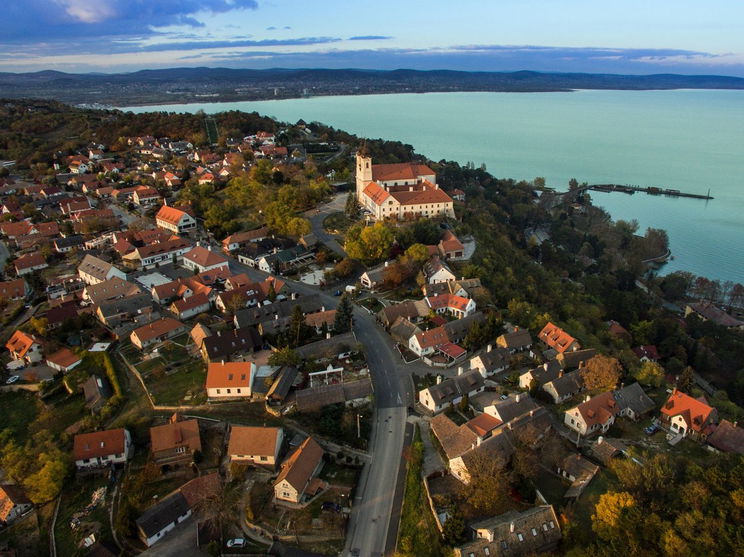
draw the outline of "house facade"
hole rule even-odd
[[[284,436],[282,428],[272,427],[232,426],[230,432],[227,452],[231,462],[261,466],[274,469],[278,462],[279,453],[283,442]]]
[[[206,383],[207,396],[209,400],[232,400],[249,399],[252,395],[253,382],[256,375],[256,365],[252,362],[221,362],[208,363]]]
[[[160,228],[176,234],[181,234],[196,229],[197,225],[196,219],[187,212],[175,207],[165,205],[161,207],[156,215],[156,225]]]
[[[133,455],[133,447],[130,433],[125,429],[114,429],[76,435],[74,439],[73,454],[73,459],[78,470],[101,468],[124,463]]]
[[[323,463],[323,449],[312,437],[308,437],[292,455],[282,464],[281,471],[274,484],[274,494],[277,501],[284,501],[297,504],[304,502],[306,498],[315,494],[310,485],[322,467]]]

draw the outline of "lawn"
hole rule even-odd
[[[135,366],[140,373],[144,375],[150,374],[157,371],[164,371],[166,366],[166,362],[164,358],[158,356],[150,359],[139,362]],[[130,362],[133,360],[129,360]]]
[[[99,503],[96,508],[86,513],[85,508],[91,504],[93,492],[97,489],[107,485],[107,476],[104,474],[78,479],[74,482],[70,482],[67,489],[63,491],[55,529],[55,537],[58,555],[72,556],[88,554],[86,550],[78,546],[85,536],[95,532],[96,538],[101,541],[113,539],[111,534],[108,513],[108,507],[113,491],[110,487],[106,492],[105,503]],[[74,529],[70,526],[73,517],[77,517],[81,523]]]
[[[357,483],[359,476],[361,472],[361,468],[342,465],[334,462],[325,462],[319,476],[320,478],[334,485],[338,485],[348,487],[354,487]]]
[[[89,415],[83,395],[79,393],[72,395],[68,395],[65,390],[46,400],[46,405],[41,412],[36,422],[32,424],[29,431],[33,434],[42,430],[47,430],[56,436],[60,435],[65,429],[74,424],[83,418]]]
[[[193,360],[188,363],[178,367],[176,372],[168,374],[159,372],[148,375],[145,379],[146,384],[155,404],[168,405],[194,405],[203,403],[206,399],[205,386],[206,372],[204,362]]]
[[[378,312],[384,308],[384,306],[375,296],[370,298],[366,298],[358,302],[358,304],[368,309],[374,313]]]
[[[565,503],[564,495],[569,486],[568,484],[548,471],[540,470],[538,476],[535,481],[535,486],[546,499],[548,503],[554,505],[557,510],[561,509]]]
[[[0,430],[6,428],[11,430],[15,439],[21,444],[29,437],[30,433],[28,429],[29,425],[36,420],[41,411],[42,405],[35,394],[27,391],[18,391],[12,392],[9,391],[5,392],[0,392]]]
[[[570,518],[572,525],[571,532],[575,539],[571,545],[575,545],[579,543],[586,546],[594,540],[591,517],[595,507],[601,495],[607,492],[611,484],[614,479],[607,470],[600,470],[579,498],[573,507]]]
[[[348,218],[344,212],[340,211],[329,214],[323,221],[323,228],[332,233],[339,232],[345,232],[355,222]]]

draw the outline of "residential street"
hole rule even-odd
[[[327,233],[323,227],[323,220],[332,213],[340,211],[344,211],[348,192],[343,192],[335,195],[331,202],[310,211],[306,212],[304,216],[310,220],[313,232],[318,240],[339,255],[345,256],[346,254],[342,247],[335,238]]]

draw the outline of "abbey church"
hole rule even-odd
[[[386,218],[405,220],[421,217],[433,217],[441,215],[454,218],[453,199],[437,186],[435,173],[426,165],[417,163],[373,164],[371,157],[359,151],[356,156],[356,194],[360,205],[370,211],[378,220]]]

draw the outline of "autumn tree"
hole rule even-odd
[[[640,367],[635,374],[635,377],[639,383],[655,387],[659,387],[664,379],[664,369],[660,364],[650,361],[645,361]]]
[[[601,539],[609,541],[616,537],[621,524],[622,513],[636,504],[634,497],[629,492],[619,492],[609,491],[601,495],[592,515],[592,529]]]
[[[685,393],[690,394],[692,388],[694,384],[694,369],[690,366],[686,366],[679,377],[677,385],[677,388],[681,391]]]
[[[356,193],[352,191],[348,194],[345,206],[345,212],[346,216],[350,219],[356,219],[359,215],[359,204],[356,197]]]
[[[471,480],[461,488],[463,497],[481,514],[491,516],[500,514],[506,511],[509,505],[510,477],[504,458],[499,454],[482,448],[479,450],[471,451],[468,456],[468,472]]]
[[[597,355],[587,361],[586,365],[579,370],[585,388],[590,391],[599,392],[603,392],[611,390],[615,388],[621,376],[622,368],[619,361],[615,358],[603,355]]]

